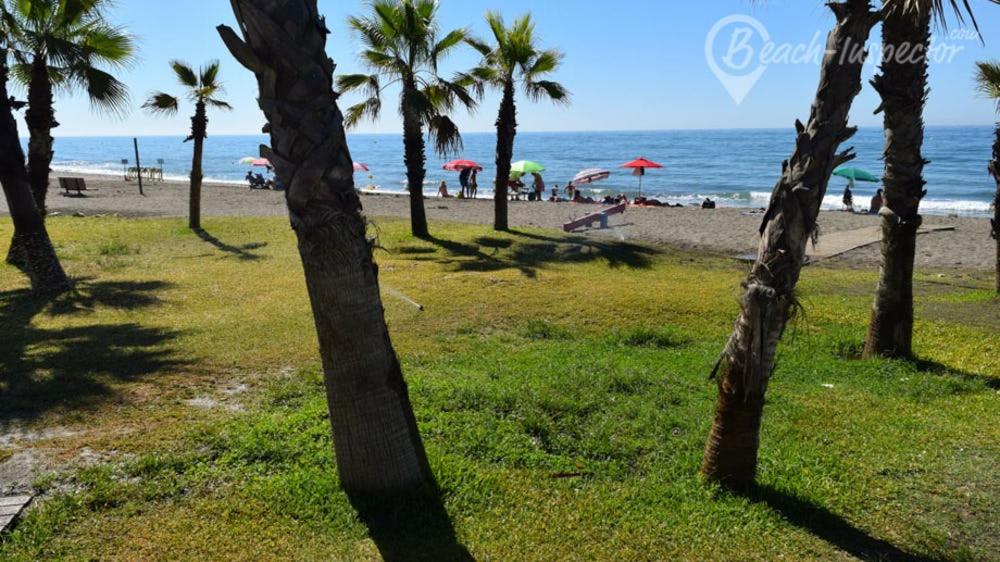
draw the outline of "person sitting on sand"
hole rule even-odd
[[[438,192],[437,193],[438,197],[443,198],[451,198],[451,195],[448,193],[448,189],[446,181],[442,180],[439,186]]]
[[[878,189],[875,195],[871,200],[869,212],[872,214],[878,214],[884,205],[884,198],[882,189]]]
[[[704,202],[702,204],[702,209],[716,209],[717,205],[714,201],[709,198],[706,198]]]
[[[571,182],[566,185],[565,190],[568,200],[572,201],[576,201],[576,193],[577,191],[575,185]]]
[[[558,202],[560,201],[559,192],[559,186],[557,183],[552,189],[550,198],[549,199],[550,202]]]

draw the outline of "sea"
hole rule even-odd
[[[668,203],[696,204],[710,197],[723,207],[757,208],[766,206],[771,191],[780,174],[782,161],[790,156],[794,138],[793,130],[769,129],[765,130],[692,130],[625,132],[527,132],[518,134],[514,160],[529,160],[545,165],[544,177],[548,186],[564,186],[577,172],[589,168],[603,168],[612,171],[608,180],[585,187],[582,192],[595,197],[623,193],[633,197],[639,193],[639,178],[620,165],[641,155],[664,165],[663,169],[649,170],[642,180],[642,194]],[[929,127],[926,132],[925,157],[932,162],[925,168],[928,194],[921,207],[927,214],[986,216],[997,186],[987,172],[994,139],[994,128],[984,127]],[[53,167],[56,172],[121,175],[124,160],[134,167],[133,139],[124,137],[57,137]],[[405,172],[401,134],[350,134],[348,140],[354,161],[367,164],[372,172],[356,174],[358,188],[387,193],[405,193]],[[249,168],[239,162],[243,157],[259,155],[258,147],[268,139],[263,136],[210,136],[206,142],[203,168],[207,180],[241,184]],[[454,194],[458,187],[458,175],[441,169],[445,161],[460,157],[477,161],[486,169],[480,176],[479,197],[492,197],[487,186],[494,167],[495,135],[490,133],[464,134],[464,151],[444,159],[428,150],[426,193],[432,196],[443,179]],[[192,146],[180,137],[138,137],[141,165],[163,168],[165,177],[184,180],[189,175]],[[863,128],[846,146],[855,146],[858,157],[851,165],[881,176],[883,135],[880,128]],[[846,180],[834,176],[824,206],[839,209]],[[863,206],[880,185],[859,183],[854,190],[856,203]]]

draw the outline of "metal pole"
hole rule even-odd
[[[138,183],[140,195],[144,196],[142,180],[141,165],[140,161],[138,143],[137,138],[133,138],[134,144],[137,168]]]

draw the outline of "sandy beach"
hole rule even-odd
[[[612,218],[610,230],[587,230],[585,235],[611,237],[623,240],[652,243],[725,255],[734,255],[756,251],[761,217],[744,209],[724,208],[711,211],[694,208],[630,208],[624,215]],[[50,213],[64,215],[117,215],[127,217],[181,217],[187,214],[187,185],[181,181],[145,184],[145,196],[139,196],[137,185],[111,176],[85,176],[89,190],[84,197],[66,196],[54,187],[49,196]],[[995,247],[989,237],[989,220],[965,217],[925,216],[925,225],[953,225],[956,230],[922,235],[918,244],[917,267],[937,269],[991,270],[995,264]],[[250,190],[236,185],[207,183],[203,191],[203,212],[205,216],[280,216],[286,214],[283,193]],[[559,230],[565,222],[597,210],[600,206],[569,203],[511,202],[510,219],[512,227],[533,227]],[[492,201],[429,198],[426,202],[429,220],[482,224],[492,224]],[[409,202],[404,195],[363,195],[364,210],[371,218],[409,216]],[[878,225],[876,217],[838,212],[824,212],[820,219],[821,236]],[[879,259],[878,244],[847,252],[829,263],[855,267],[876,265]],[[6,215],[6,204],[0,200],[0,212]],[[61,174],[53,173],[53,185]]]

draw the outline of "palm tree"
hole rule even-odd
[[[373,254],[374,242],[369,240],[358,194],[354,188],[352,161],[333,84],[334,64],[325,51],[327,29],[314,0],[233,0],[234,11],[244,37],[223,25],[218,30],[234,58],[257,75],[259,103],[267,119],[272,148],[262,147],[260,152],[274,164],[277,175],[287,186],[287,205],[300,252],[319,339],[340,480],[345,489],[357,493],[387,493],[418,487],[433,481],[402,373],[386,326]]]
[[[509,29],[505,26],[501,15],[496,12],[487,12],[486,20],[492,32],[495,43],[491,45],[479,40],[470,38],[467,42],[483,56],[482,64],[471,71],[470,78],[478,87],[481,94],[484,87],[492,87],[503,93],[496,125],[497,129],[495,199],[495,230],[502,231],[509,229],[507,191],[517,127],[515,93],[518,85],[522,85],[526,95],[534,102],[546,97],[557,103],[569,103],[569,92],[560,84],[542,78],[558,69],[563,57],[561,52],[554,50],[540,50],[535,43],[534,27],[530,14],[523,15]]]
[[[818,88],[807,125],[796,122],[796,143],[791,158],[784,162],[782,176],[775,188],[760,231],[762,238],[757,259],[746,281],[740,314],[731,337],[717,365],[718,397],[714,421],[705,451],[702,472],[708,480],[733,489],[744,489],[753,483],[756,471],[760,429],[767,386],[774,367],[777,345],[796,306],[795,289],[803,263],[807,242],[815,235],[817,218],[833,169],[855,157],[851,149],[838,154],[840,144],[852,137],[856,129],[848,126],[849,113],[854,99],[861,90],[862,67],[867,54],[864,46],[878,18],[867,0],[846,0],[829,4],[838,22],[829,35]]]
[[[864,351],[864,357],[884,357],[907,358],[912,357],[913,309],[913,277],[917,232],[923,222],[918,207],[926,194],[923,168],[927,163],[922,154],[924,135],[923,112],[928,93],[927,82],[928,61],[926,54],[930,48],[932,17],[937,17],[943,27],[948,5],[962,22],[966,14],[975,22],[968,0],[883,0],[883,59],[880,74],[871,81],[882,101],[878,111],[883,113],[886,142],[884,152],[885,169],[883,183],[885,203],[880,212],[883,233],[881,248],[883,259],[871,320]]]
[[[996,266],[997,274],[996,285],[997,293],[1000,294],[1000,122],[996,127],[996,137],[993,147],[993,158],[989,165],[989,171],[995,180],[997,185],[995,197],[993,203],[994,217],[991,222],[992,230],[992,237],[996,240],[997,248],[997,262]],[[980,92],[988,98],[996,101],[998,113],[1000,113],[1000,63],[996,62],[977,62],[978,70],[976,80]]]
[[[27,87],[29,105],[25,117],[30,137],[28,148],[28,169],[31,186],[38,208],[45,215],[53,148],[52,130],[57,127],[54,104],[54,91],[59,88],[71,91],[80,87],[86,92],[94,108],[113,115],[122,115],[127,111],[129,99],[128,88],[104,68],[119,69],[132,62],[135,51],[133,38],[125,31],[108,23],[103,15],[113,0],[0,0],[8,3],[6,10],[15,63],[11,70],[14,79]]]
[[[468,38],[466,29],[453,30],[442,36],[438,24],[438,3],[434,0],[373,0],[369,16],[349,18],[349,25],[359,36],[364,46],[362,62],[374,72],[370,75],[358,74],[340,76],[337,81],[338,89],[343,92],[362,90],[368,99],[347,109],[346,126],[353,127],[364,119],[378,119],[382,109],[381,95],[387,86],[398,84],[401,89],[399,111],[403,121],[404,153],[411,210],[411,229],[414,236],[426,238],[429,234],[423,198],[423,184],[426,174],[424,128],[434,135],[436,152],[443,155],[459,151],[463,144],[457,125],[445,114],[460,104],[471,110],[475,107],[475,101],[466,89],[467,84],[443,79],[438,71],[440,61]]]
[[[41,295],[54,295],[70,290],[71,283],[64,271],[52,245],[41,214],[33,198],[25,164],[25,158],[19,139],[16,120],[13,115],[13,103],[8,93],[8,51],[4,26],[0,23],[0,57],[0,181],[15,228],[14,241],[22,248],[24,261],[23,267],[29,278],[34,292]]]
[[[201,213],[202,162],[204,142],[207,137],[207,107],[228,110],[233,109],[228,103],[216,97],[225,90],[218,78],[219,70],[219,61],[213,61],[202,67],[197,74],[190,65],[174,59],[170,65],[179,83],[187,89],[187,98],[195,104],[195,112],[191,120],[191,135],[184,142],[193,141],[193,156],[190,180],[189,215],[189,228],[195,231],[201,231],[200,217]],[[154,92],[142,107],[155,114],[172,115],[177,113],[180,103],[178,98],[162,92]]]

